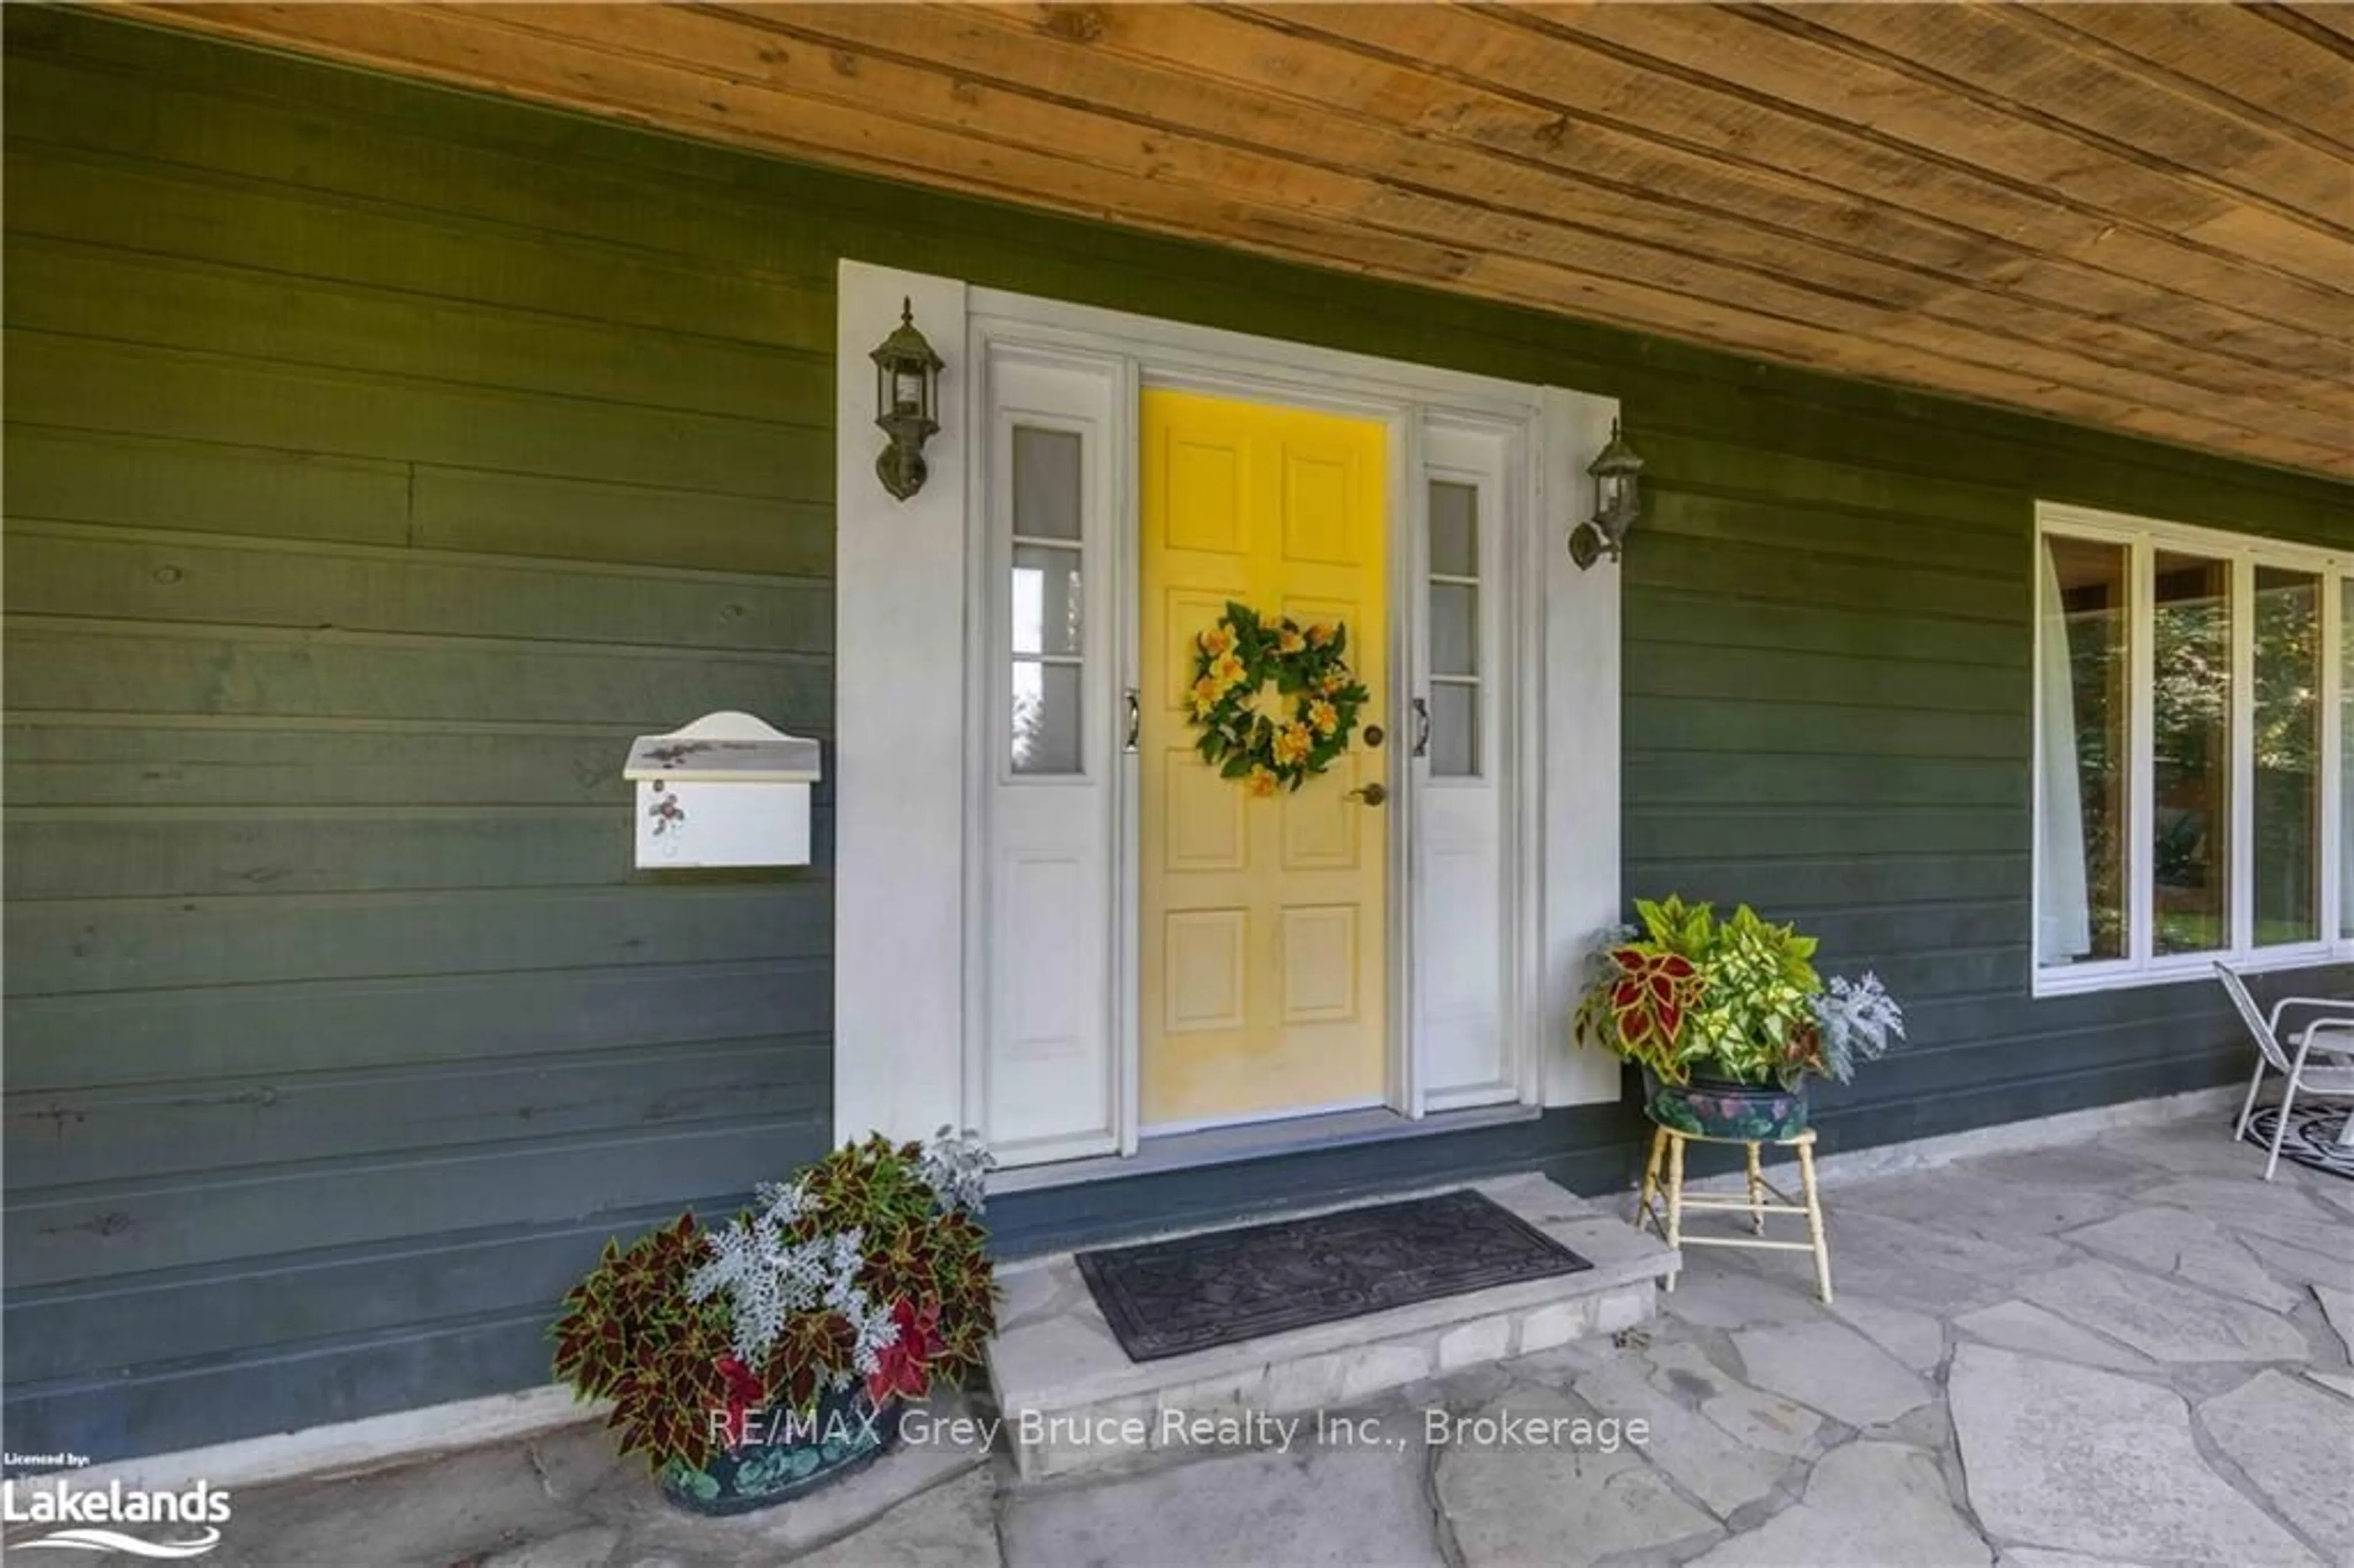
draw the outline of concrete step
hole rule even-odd
[[[1214,1441],[1229,1446],[1239,1430],[1246,1442],[1270,1419],[1345,1408],[1372,1395],[1436,1375],[1633,1328],[1656,1315],[1658,1288],[1681,1267],[1679,1252],[1537,1174],[1475,1183],[1476,1188],[1593,1263],[1589,1271],[1465,1293],[1149,1362],[1132,1362],[1121,1350],[1069,1254],[1009,1266],[999,1272],[1003,1297],[999,1332],[989,1347],[989,1366],[1007,1441],[1025,1479],[1062,1475],[1157,1449],[1202,1446],[1193,1420],[1225,1421]]]

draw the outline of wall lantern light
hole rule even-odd
[[[1588,568],[1605,555],[1615,561],[1621,559],[1624,541],[1641,514],[1639,478],[1645,464],[1623,440],[1618,424],[1615,419],[1609,441],[1586,470],[1596,480],[1597,511],[1593,518],[1575,528],[1568,542],[1571,555],[1581,569]]]
[[[877,369],[877,425],[889,436],[889,443],[876,460],[875,471],[886,492],[903,503],[919,492],[928,476],[921,450],[926,440],[939,429],[937,415],[938,377],[945,365],[912,321],[911,302],[903,299],[903,320],[870,355]]]

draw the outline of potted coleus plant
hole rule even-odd
[[[1594,976],[1581,1001],[1574,1026],[1580,1040],[1611,1052],[1642,1069],[1647,1111],[1659,1124],[1691,1134],[1748,1140],[1785,1139],[1804,1130],[1808,1122],[1807,1078],[1817,1075],[1847,1083],[1860,1060],[1876,1059],[1903,1035],[1903,1012],[1874,975],[1823,981],[1811,962],[1819,940],[1763,920],[1745,904],[1720,922],[1709,903],[1689,905],[1674,896],[1659,902],[1636,901],[1643,927],[1611,931],[1594,956]]]
[[[753,1205],[717,1230],[704,1230],[690,1212],[624,1249],[610,1241],[598,1266],[569,1292],[553,1329],[556,1375],[583,1399],[610,1398],[621,1453],[643,1455],[671,1502],[692,1512],[733,1513],[787,1500],[871,1462],[896,1439],[897,1401],[924,1397],[936,1379],[957,1384],[981,1365],[982,1347],[994,1327],[994,1280],[979,1217],[990,1157],[976,1137],[942,1131],[930,1143],[894,1143],[879,1136],[835,1150],[787,1182],[762,1184]]]

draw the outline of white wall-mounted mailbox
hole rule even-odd
[[[662,869],[807,864],[810,860],[811,786],[822,774],[819,741],[784,735],[748,714],[726,712],[709,715],[670,735],[640,736],[632,743],[624,777],[636,784],[635,862],[641,867]]]

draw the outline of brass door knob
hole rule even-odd
[[[1385,803],[1389,794],[1384,784],[1377,781],[1347,791],[1347,798],[1356,800],[1369,807],[1379,807]]]

